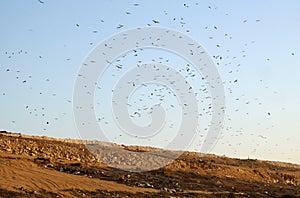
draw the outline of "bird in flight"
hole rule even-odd
[[[37,0],[40,2],[38,3],[44,4],[44,2],[40,0]]]
[[[119,29],[123,27],[124,25],[123,24],[119,24],[117,27],[117,29]]]

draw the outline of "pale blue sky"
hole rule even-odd
[[[211,56],[221,55],[223,57],[218,68],[225,87],[226,101],[226,115],[222,136],[212,153],[236,157],[246,157],[296,162],[300,164],[300,116],[299,88],[300,60],[300,25],[300,2],[296,0],[282,1],[277,0],[221,1],[168,1],[76,1],[52,1],[44,0],[43,4],[36,0],[19,1],[11,0],[0,2],[0,22],[1,26],[0,49],[0,129],[28,134],[78,138],[71,102],[75,78],[83,60],[99,43],[110,36],[126,30],[147,25],[170,28],[186,34],[200,43]],[[154,24],[152,20],[158,20],[159,24]],[[116,28],[121,24],[122,28]]]

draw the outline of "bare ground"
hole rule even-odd
[[[81,141],[71,140],[61,140],[44,137],[37,137],[5,132],[0,132],[0,197],[300,197],[300,165],[278,162],[271,162],[251,159],[247,160],[235,159],[213,155],[206,155],[202,156],[192,152],[185,152],[177,159],[163,168],[145,172],[128,172],[110,167],[96,160]],[[130,147],[124,145],[119,147],[135,152],[151,150],[152,148],[134,146]],[[109,150],[109,143],[105,148]]]

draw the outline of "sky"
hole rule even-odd
[[[168,28],[186,35],[199,43],[210,56],[215,65],[222,80],[225,92],[225,115],[220,137],[211,153],[233,157],[262,159],[300,163],[300,116],[300,91],[299,87],[300,61],[300,39],[299,12],[300,2],[296,0],[281,1],[277,0],[225,1],[218,0],[186,1],[128,1],[105,0],[97,1],[63,1],[33,0],[21,1],[1,1],[0,12],[1,35],[0,40],[0,130],[23,133],[30,135],[42,135],[60,138],[80,138],[84,132],[78,130],[73,109],[73,96],[74,86],[83,62],[98,45],[112,36],[117,35],[125,31],[142,27],[155,27]],[[174,137],[174,130],[179,127],[181,114],[180,105],[165,112],[169,117],[165,133],[170,135],[158,134],[154,139],[140,140],[133,140],[117,131],[115,125],[108,124],[112,119],[106,118],[110,112],[111,90],[123,74],[113,66],[106,70],[107,75],[97,82],[106,89],[95,91],[95,114],[100,120],[99,124],[112,142],[128,144],[140,144],[160,147],[164,147],[166,142]],[[161,105],[165,107],[178,101],[169,93],[171,91],[160,85],[149,85],[147,89],[137,89],[132,98],[133,106],[127,110],[136,124],[150,122],[146,112],[135,113],[137,108],[160,102],[158,97],[139,100],[142,96],[164,89],[166,98]],[[141,59],[147,63],[159,60],[171,65],[176,70],[185,70],[187,61],[169,52],[150,49],[138,53],[138,59],[131,51],[122,61],[125,71]],[[203,134],[209,125],[210,113],[204,114],[199,121],[199,139],[196,138],[188,149],[197,151],[201,145]],[[197,100],[205,100],[199,106],[199,111],[208,106],[211,101],[205,99],[209,93],[202,91]],[[205,84],[199,76],[189,82],[196,88],[204,88]],[[188,75],[182,71],[183,76]]]

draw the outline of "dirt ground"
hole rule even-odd
[[[185,152],[177,159],[163,168],[144,172],[130,172],[110,167],[98,161],[80,141],[70,140],[60,140],[52,138],[28,136],[14,133],[0,132],[0,197],[232,197],[300,197],[300,165],[278,162],[273,162],[249,159],[247,160],[235,159],[213,155],[206,155],[202,156],[192,152]],[[143,147],[119,146],[134,152],[141,152],[148,149]],[[109,150],[109,143],[105,148]]]

